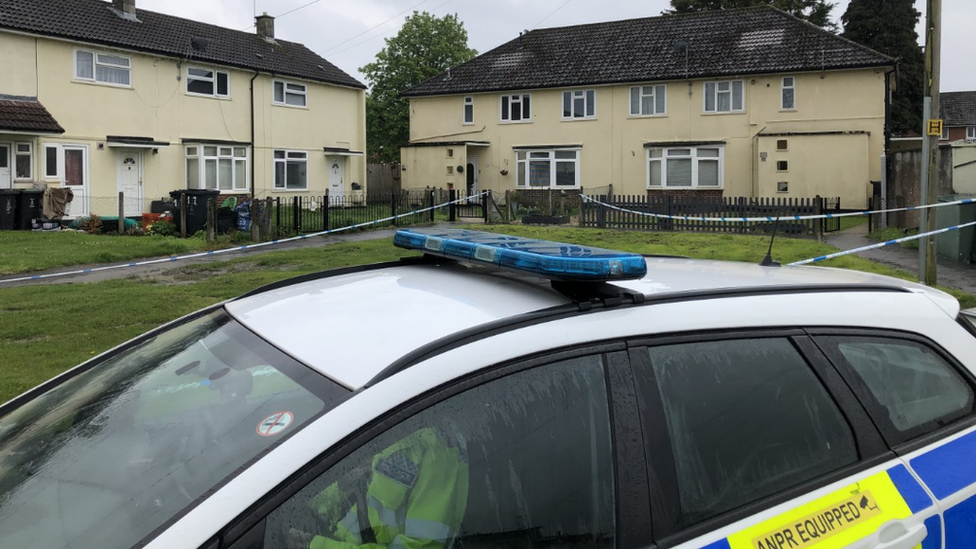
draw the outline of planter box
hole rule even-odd
[[[522,217],[522,224],[529,224],[552,225],[565,225],[570,223],[570,216],[556,216],[534,215],[527,215]]]

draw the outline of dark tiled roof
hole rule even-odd
[[[61,134],[65,131],[41,103],[31,98],[11,99],[0,96],[0,130],[34,133],[48,133]]]
[[[0,27],[41,35],[67,38],[89,43],[99,44],[195,60],[365,89],[364,85],[301,44],[279,40],[272,45],[252,33],[230,29],[140,9],[136,13],[138,21],[125,20],[113,10],[111,3],[101,0],[0,0]],[[209,42],[204,52],[191,49],[190,40],[195,37],[206,38]]]
[[[557,87],[707,77],[895,65],[893,59],[773,8],[761,7],[637,19],[531,31],[464,64],[408,90],[404,96],[415,96]],[[686,68],[684,53],[675,52],[675,43],[686,40],[691,46]]]
[[[945,125],[950,127],[967,126],[976,126],[976,91],[968,91],[966,92],[946,92],[940,94],[940,108],[941,116],[945,121]]]

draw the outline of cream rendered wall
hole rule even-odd
[[[116,197],[118,151],[105,145],[107,135],[150,137],[171,144],[155,153],[145,149],[143,194],[146,199],[167,196],[170,191],[186,187],[183,139],[250,142],[250,82],[254,72],[97,46],[0,32],[0,61],[16,59],[15,69],[0,77],[0,94],[35,95],[67,131],[62,135],[35,137],[34,178],[55,185],[59,181],[43,180],[43,143],[88,145],[91,197]],[[294,79],[307,85],[308,93],[306,110],[272,105],[272,76],[261,73],[255,81],[255,142],[251,157],[255,167],[257,196],[324,193],[328,185],[328,172],[323,147],[347,147],[361,152],[365,149],[365,91]],[[131,58],[131,88],[90,83],[74,80],[74,57],[76,48],[121,55]],[[308,190],[303,193],[280,193],[273,191],[272,149],[308,150]],[[185,94],[187,66],[225,70],[231,75],[229,100]],[[366,182],[366,167],[362,158],[352,158],[347,162],[346,181]],[[39,71],[35,76],[34,43]]]
[[[826,188],[824,195],[850,197],[844,207],[865,208],[870,180],[880,180],[884,138],[884,70],[859,70],[743,77],[745,87],[745,113],[704,114],[702,80],[667,82],[667,113],[661,116],[637,117],[629,116],[629,84],[587,87],[596,90],[596,119],[561,121],[563,89],[506,92],[532,94],[532,123],[500,123],[500,93],[471,94],[474,98],[474,125],[462,125],[463,95],[414,98],[410,99],[411,141],[490,141],[490,161],[481,158],[481,186],[498,191],[515,188],[514,145],[581,145],[581,181],[584,188],[613,184],[616,194],[643,194],[646,190],[645,142],[689,141],[725,141],[724,195],[731,196],[775,196],[775,182],[765,180],[759,167],[758,134],[768,133],[845,131],[869,133],[859,155],[836,153],[845,146],[830,138],[804,140],[805,154],[835,165],[838,175],[829,182],[817,168],[795,174],[790,196],[805,196],[792,189]],[[425,186],[427,180],[438,181],[442,176],[424,171],[423,165],[437,161],[420,159],[425,155],[437,155],[436,150],[406,148],[404,154],[404,184],[412,187]],[[782,112],[780,100],[782,76],[794,76],[796,83],[796,110]]]
[[[968,144],[954,144],[951,150],[952,154],[952,162],[954,167],[952,176],[953,188],[954,192],[959,193],[976,195],[976,145]]]

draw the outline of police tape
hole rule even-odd
[[[600,205],[607,208],[626,213],[655,218],[699,222],[716,222],[739,223],[789,221],[802,221],[822,219],[830,219],[889,213],[917,211],[936,208],[969,204],[976,204],[976,198],[966,199],[943,203],[878,210],[869,210],[831,214],[801,215],[754,217],[701,217],[652,213],[628,209],[603,202],[584,195],[580,195],[584,201]]]
[[[183,260],[205,257],[260,248],[332,234],[370,226],[427,212],[487,195],[486,191],[481,193],[441,204],[405,213],[338,228],[281,239],[217,250],[202,252],[191,254],[98,267],[94,267],[54,273],[25,276],[14,278],[0,279],[0,285],[7,283],[30,281],[107,271],[142,266],[175,262]]]
[[[902,238],[879,243],[826,255],[791,263],[788,265],[795,266],[804,265],[871,250],[920,239],[970,227],[976,227],[976,222],[972,222],[929,232],[913,235]]]

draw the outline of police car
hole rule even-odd
[[[423,253],[397,262],[336,270],[278,283],[181,319],[116,348],[0,407],[0,546],[5,548],[378,549],[594,548],[823,549],[958,549],[976,546],[976,320],[950,296],[927,287],[870,274],[810,267],[778,267],[654,257],[463,230],[400,230],[394,244]]]

